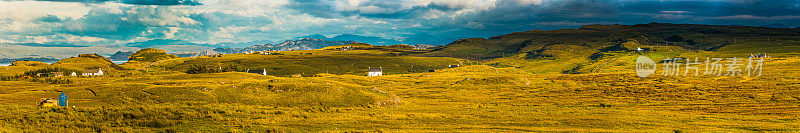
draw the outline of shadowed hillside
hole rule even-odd
[[[759,50],[758,52],[777,53],[787,52],[800,50],[799,46],[800,30],[783,28],[772,28],[741,26],[712,25],[679,24],[652,23],[648,24],[628,25],[591,25],[583,26],[579,29],[568,29],[544,31],[538,30],[519,32],[493,37],[486,39],[476,38],[459,40],[445,46],[438,47],[434,51],[424,55],[429,56],[447,56],[471,59],[492,59],[517,54],[532,53],[537,54],[548,50],[547,46],[560,45],[573,45],[594,50],[599,50],[607,48],[603,51],[616,50],[630,51],[637,47],[672,46],[693,50],[718,51]],[[634,42],[635,44],[623,47],[618,46],[628,42]],[[610,49],[613,47],[620,47],[616,49]]]
[[[429,53],[422,54],[421,56],[453,57],[484,61],[490,65],[498,67],[513,67],[522,68],[530,72],[559,73],[585,73],[600,72],[611,69],[611,71],[624,70],[633,70],[625,67],[632,66],[633,57],[643,54],[659,59],[669,57],[706,57],[711,56],[744,58],[754,53],[769,53],[775,56],[788,56],[782,53],[788,53],[800,51],[800,30],[783,28],[772,28],[741,26],[677,24],[651,23],[634,25],[591,25],[583,26],[579,29],[568,29],[544,31],[538,30],[519,32],[484,39],[480,38],[462,39],[445,46],[438,47]],[[635,53],[636,48],[642,48],[647,50],[639,53]]]
[[[130,62],[153,62],[161,60],[168,59],[177,58],[177,56],[169,54],[168,54],[163,50],[151,48],[147,48],[138,51],[130,56],[129,61]]]

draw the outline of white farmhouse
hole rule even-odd
[[[382,67],[376,68],[372,68],[370,67],[368,72],[368,76],[382,76]]]
[[[98,69],[89,69],[85,70],[82,72],[82,76],[97,76],[104,75],[103,70],[102,72],[101,68],[96,68]]]
[[[246,70],[247,73],[251,73],[263,75],[267,75],[266,71],[265,69],[259,70],[251,70],[250,69]]]

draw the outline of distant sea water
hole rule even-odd
[[[127,60],[112,60],[113,63],[118,64],[122,64],[127,62]],[[10,62],[8,63],[0,63],[0,66],[9,66],[13,63]],[[46,61],[45,63],[51,64],[56,62],[58,61]]]
[[[112,60],[112,62],[118,65],[121,64],[128,62],[128,60]]]
[[[14,62],[8,62],[6,63],[0,63],[0,66],[9,66]],[[56,62],[58,61],[45,61],[45,63],[51,64]]]

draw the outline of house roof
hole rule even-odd
[[[87,69],[82,72],[84,73],[99,73],[100,71],[100,69]]]
[[[261,69],[259,70],[248,70],[247,73],[256,73],[260,74],[265,72],[265,70]]]
[[[369,72],[382,72],[382,68],[369,68]]]

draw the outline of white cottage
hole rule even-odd
[[[372,68],[370,67],[368,72],[368,76],[382,76],[382,67],[376,68]]]
[[[263,75],[267,75],[266,71],[265,69],[259,70],[249,70],[249,69],[245,72],[250,73],[251,73]]]
[[[85,70],[82,72],[82,76],[97,76],[104,75],[103,70],[102,72],[101,68],[96,68],[98,69],[89,69]]]

